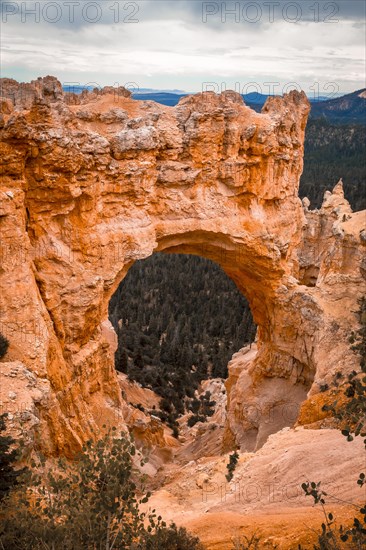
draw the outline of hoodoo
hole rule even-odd
[[[257,350],[232,362],[227,383],[228,407],[225,444],[251,451],[260,447],[271,433],[296,422],[309,425],[319,420],[323,394],[318,389],[338,370],[351,369],[358,359],[349,347],[348,334],[357,324],[357,301],[365,289],[365,214],[352,212],[339,182],[332,193],[327,193],[321,210],[311,211],[298,197],[298,185],[303,166],[303,144],[309,104],[305,94],[294,91],[281,98],[269,98],[260,114],[247,107],[238,93],[227,91],[219,95],[209,92],[183,98],[175,108],[132,99],[127,89],[106,88],[76,95],[64,93],[58,80],[50,76],[24,85],[2,78],[0,96],[1,198],[0,221],[1,245],[1,332],[11,342],[8,353],[1,363],[1,407],[12,413],[10,423],[16,431],[18,426],[48,454],[73,454],[98,426],[110,421],[123,427],[122,398],[114,367],[115,335],[108,319],[108,301],[133,263],[156,252],[197,254],[218,262],[248,299],[258,329]],[[268,424],[264,412],[270,410],[274,421]]]

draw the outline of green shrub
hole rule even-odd
[[[193,414],[188,420],[187,424],[190,428],[199,422],[206,422],[207,418],[213,416],[214,412],[215,412],[214,407],[217,403],[211,399],[211,394],[208,390],[202,395],[198,398],[200,399],[195,398],[188,400],[188,404],[187,408],[193,412]]]
[[[0,359],[4,357],[6,354],[9,346],[9,342],[6,337],[4,337],[0,332]]]
[[[347,528],[341,525],[338,529],[335,526],[335,520],[333,514],[327,511],[325,506],[326,502],[325,497],[329,495],[321,489],[321,483],[310,482],[301,484],[306,496],[311,496],[314,500],[314,504],[320,504],[323,510],[324,520],[321,526],[321,531],[318,535],[318,542],[313,546],[314,550],[342,550],[350,549],[361,550],[366,547],[366,503],[363,507],[358,507],[350,503],[360,514],[360,518],[354,517],[352,526]],[[360,474],[357,484],[362,488],[365,483],[365,474]],[[302,550],[301,545],[298,550]]]
[[[187,532],[185,528],[179,527],[179,528],[173,523],[168,527],[158,528],[154,533],[145,535],[142,545],[137,550],[141,550],[164,550],[204,550],[203,546],[200,542],[198,538],[191,535]]]
[[[161,517],[157,517],[154,510],[146,514],[140,511],[140,505],[148,501],[150,494],[145,492],[142,478],[132,460],[136,455],[135,448],[123,433],[118,436],[114,429],[96,442],[90,441],[85,445],[79,457],[71,463],[61,459],[53,467],[49,467],[44,460],[31,464],[33,470],[24,474],[23,484],[5,498],[0,513],[0,548],[23,550],[100,550],[154,550],[161,541],[172,541],[171,550],[201,549],[198,540],[174,526],[167,528]]]
[[[18,451],[14,448],[12,448],[15,442],[13,438],[9,436],[0,435],[0,502],[6,497],[12,487],[16,485],[18,481],[18,478],[25,470],[17,470],[13,468],[18,459]],[[5,421],[7,414],[5,413],[0,416],[0,434],[5,431],[6,426]]]
[[[229,460],[229,464],[227,464],[228,475],[227,473],[225,477],[229,483],[233,477],[233,474],[235,470],[239,458],[239,454],[236,450],[234,453],[230,455]]]

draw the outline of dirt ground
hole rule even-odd
[[[234,542],[235,538],[246,536],[250,539],[253,534],[260,538],[257,548],[264,549],[297,550],[300,543],[304,550],[312,550],[317,538],[315,534],[320,532],[321,524],[324,520],[324,516],[321,507],[293,509],[279,509],[277,514],[269,513],[248,514],[244,515],[233,513],[208,514],[184,523],[188,530],[198,536],[208,550],[234,550]],[[342,525],[350,525],[354,516],[353,510],[348,507],[330,505],[327,510],[333,513],[336,520],[335,527]]]

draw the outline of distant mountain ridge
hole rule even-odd
[[[149,93],[135,92],[131,94],[133,98],[138,100],[153,101],[168,106],[174,106],[178,104],[180,99],[189,95],[185,93],[181,94],[176,93],[172,92],[159,92]]]
[[[321,118],[340,123],[344,122],[349,123],[361,123],[366,124],[366,89],[361,89],[349,94],[330,100],[314,104],[312,104],[311,115],[312,118]]]
[[[165,93],[179,95],[187,95],[188,92],[184,91],[186,90],[172,89],[163,89],[143,88],[129,88],[132,93],[137,95],[138,94]]]

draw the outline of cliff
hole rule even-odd
[[[260,114],[248,108],[236,92],[205,93],[183,98],[175,108],[131,99],[127,90],[108,88],[79,96],[63,93],[60,83],[51,76],[23,85],[8,79],[1,80],[0,146],[2,163],[0,224],[1,242],[1,332],[10,340],[10,349],[2,363],[1,407],[10,412],[14,431],[18,426],[47,453],[72,455],[84,440],[107,423],[125,426],[123,398],[113,364],[115,337],[107,316],[109,299],[135,260],[145,258],[157,251],[198,254],[218,262],[248,298],[258,330],[256,353],[249,352],[231,371],[227,386],[229,403],[224,445],[238,444],[249,451],[262,446],[268,435],[302,418],[314,423],[314,415],[300,414],[317,395],[320,383],[329,378],[336,368],[349,369],[358,359],[349,349],[347,336],[350,326],[357,326],[357,300],[364,290],[365,265],[362,261],[365,245],[364,214],[352,214],[339,186],[327,198],[320,211],[310,211],[298,198],[298,185],[303,166],[303,141],[309,106],[305,94],[294,91],[281,98],[269,98]],[[266,409],[274,410],[274,423],[266,422]],[[291,405],[291,420],[284,410],[284,404]]]

